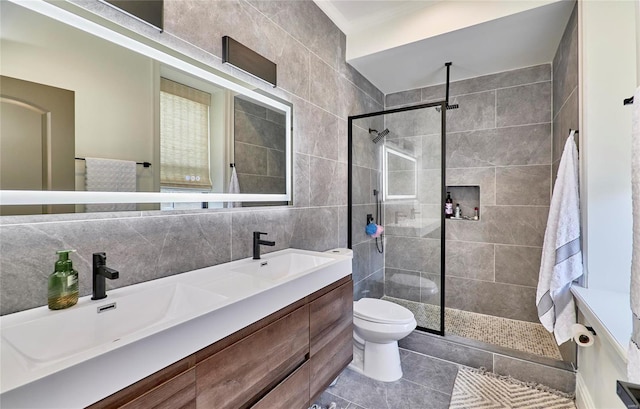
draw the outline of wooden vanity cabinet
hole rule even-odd
[[[196,365],[197,408],[233,409],[245,407],[254,402],[256,397],[261,397],[290,374],[307,359],[309,343],[309,306],[305,305],[282,318],[217,353]]]
[[[353,346],[353,280],[349,281],[317,298],[309,303],[310,317],[310,402],[316,399],[352,360]]]
[[[153,408],[242,409],[307,409],[312,401],[333,381],[352,359],[352,335],[353,281],[348,276],[290,305],[102,400],[89,407],[93,409],[106,408],[149,409]]]

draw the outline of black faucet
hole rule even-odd
[[[102,252],[93,253],[93,293],[92,300],[97,300],[106,298],[106,286],[105,279],[109,278],[111,280],[119,278],[119,272],[106,266],[106,253]]]
[[[416,209],[415,208],[411,208],[410,219],[415,219],[415,217],[417,214],[421,214],[421,212],[416,211]]]
[[[274,241],[261,240],[260,237],[262,235],[267,235],[267,233],[259,232],[255,231],[257,232],[253,232],[253,259],[256,260],[260,259],[260,245],[272,246],[276,246]]]

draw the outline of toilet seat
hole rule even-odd
[[[369,298],[363,298],[354,303],[354,317],[367,321],[375,323],[388,324],[408,324],[416,321],[412,312],[406,308],[394,303],[384,300]]]

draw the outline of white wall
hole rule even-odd
[[[576,405],[578,409],[622,409],[626,407],[616,394],[616,380],[626,380],[626,361],[615,349],[610,338],[606,336],[604,328],[596,321],[590,321],[581,315],[578,321],[587,326],[593,326],[597,334],[594,345],[588,348],[578,348],[578,368],[576,398]]]
[[[583,162],[582,205],[584,221],[584,244],[589,287],[624,292],[629,292],[631,253],[631,228],[632,224],[631,207],[631,107],[622,105],[622,100],[633,94],[636,82],[636,49],[635,0],[615,1],[580,1],[582,79],[581,84],[582,108],[581,153]]]
[[[580,74],[581,98],[581,148],[582,170],[581,191],[583,226],[583,242],[588,289],[606,290],[629,294],[632,239],[631,186],[631,106],[623,106],[623,99],[633,95],[637,81],[636,60],[636,0],[598,1],[585,0],[579,2]],[[577,409],[625,408],[615,392],[615,380],[626,380],[626,360],[623,349],[613,344],[614,339],[607,336],[605,326],[613,327],[614,323],[601,322],[583,304],[579,320],[586,325],[593,325],[598,335],[594,347],[578,350]],[[627,306],[608,319],[632,320]]]
[[[1,17],[2,36],[0,70],[3,75],[75,91],[75,152],[78,157],[94,157],[153,162],[153,134],[154,130],[153,109],[153,61],[88,35],[78,36],[76,30],[33,13],[26,13],[19,7],[3,3]],[[138,190],[153,190],[153,169],[138,166]],[[77,161],[76,190],[84,189],[84,163]]]

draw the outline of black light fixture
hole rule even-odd
[[[277,65],[271,61],[242,44],[228,36],[222,36],[222,55],[223,63],[228,63],[236,67],[245,72],[269,83],[275,87],[277,86]]]
[[[163,6],[164,0],[102,0],[103,2],[120,10],[133,17],[157,28],[162,32],[163,30]]]

